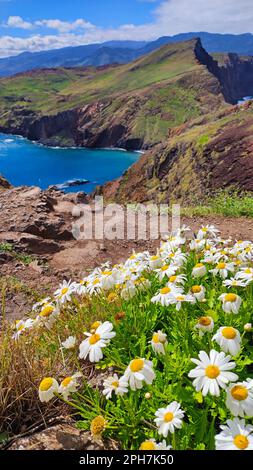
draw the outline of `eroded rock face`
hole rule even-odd
[[[84,432],[78,429],[72,424],[60,424],[26,437],[17,439],[8,450],[87,450],[118,450],[117,443],[111,440],[106,439],[106,440],[95,441],[89,432]]]
[[[0,240],[11,243],[18,247],[34,254],[53,253],[59,251],[61,242],[72,239],[71,224],[67,215],[57,210],[58,203],[67,204],[64,200],[65,195],[58,191],[49,190],[43,191],[37,187],[23,187],[19,188],[8,189],[0,193],[1,226],[0,229]]]

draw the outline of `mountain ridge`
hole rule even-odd
[[[189,40],[197,37],[201,38],[204,48],[210,53],[220,52],[221,53],[233,52],[242,55],[253,55],[253,35],[249,33],[240,35],[224,34],[226,35],[202,32],[190,32],[180,34],[173,36],[166,36],[147,43],[144,41],[108,41],[104,43],[91,44],[82,46],[75,46],[46,51],[36,52],[25,52],[19,55],[0,59],[0,76],[7,76],[33,69],[53,67],[65,67],[72,64],[73,67],[93,65],[95,66],[116,63],[122,64],[127,63],[160,47],[167,44]]]

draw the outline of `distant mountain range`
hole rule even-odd
[[[210,53],[221,52],[219,53],[235,52],[241,55],[253,55],[253,35],[249,33],[240,35],[224,34],[215,34],[203,32],[191,32],[170,36],[162,37],[153,42],[135,41],[111,41],[100,44],[93,44],[75,47],[70,47],[59,49],[33,53],[25,52],[17,56],[0,59],[0,76],[7,76],[30,70],[44,68],[67,67],[92,66],[102,66],[115,63],[120,64],[127,63],[157,49],[163,45],[184,41],[198,37],[201,38],[204,48]]]

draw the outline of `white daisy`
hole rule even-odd
[[[190,378],[194,378],[193,384],[195,387],[197,392],[202,391],[203,396],[205,396],[209,393],[215,396],[220,396],[220,387],[225,388],[228,383],[236,381],[239,377],[234,373],[230,372],[230,370],[235,368],[236,364],[234,362],[230,362],[230,356],[226,356],[223,352],[219,353],[212,349],[209,356],[205,351],[200,351],[199,355],[199,359],[192,359],[190,360],[198,366],[191,370],[188,375]]]
[[[20,320],[15,323],[14,330],[15,330],[13,335],[12,338],[16,340],[17,340],[22,333],[24,333],[25,330],[32,328],[34,324],[34,320],[32,319],[29,319],[25,320]]]
[[[76,343],[76,337],[74,336],[69,336],[66,340],[61,343],[63,347],[63,348],[68,349],[73,349],[75,347]]]
[[[150,342],[152,346],[152,348],[155,353],[165,355],[165,349],[168,343],[167,340],[167,335],[161,331],[159,330],[158,332],[154,332],[153,335],[152,339]]]
[[[144,383],[150,385],[154,381],[155,375],[153,368],[153,362],[142,358],[137,358],[132,360],[126,370],[124,376],[129,383],[131,390],[136,390],[142,388]]]
[[[60,287],[55,291],[54,295],[57,300],[61,303],[64,303],[68,301],[71,301],[71,296],[74,291],[75,287],[73,283],[70,281],[67,282],[65,279],[61,285],[60,283]]]
[[[167,287],[162,288],[155,296],[151,298],[151,302],[154,303],[159,303],[163,306],[167,306],[175,302],[175,295],[178,295],[182,293],[182,289],[177,287],[177,286],[170,287],[166,286]]]
[[[56,392],[57,394],[59,387],[59,386],[58,382],[53,378],[49,377],[45,377],[41,382],[39,386],[39,397],[41,402],[47,402],[54,398]]]
[[[205,225],[207,226],[202,226],[202,227],[199,231],[197,235],[197,238],[202,239],[202,238],[206,238],[208,236],[215,238],[220,232],[214,225]]]
[[[237,418],[231,420],[227,420],[227,425],[220,426],[222,431],[221,433],[215,436],[215,446],[216,450],[253,450],[253,426],[249,425],[245,425],[245,420],[243,419],[241,420]]]
[[[233,356],[235,356],[240,352],[241,346],[241,338],[240,334],[238,330],[232,327],[228,327],[224,326],[225,327],[220,327],[216,333],[213,337],[212,340],[217,342],[221,348],[225,353],[229,353]]]
[[[242,382],[233,384],[228,387],[227,390],[226,405],[234,416],[245,417],[243,416],[253,417],[253,379],[247,379],[247,381]]]
[[[191,287],[190,291],[191,295],[195,297],[199,302],[203,301],[205,297],[205,294],[206,290],[204,286],[199,285],[195,285]]]
[[[165,440],[159,443],[156,442],[155,439],[152,438],[143,442],[142,443],[139,449],[140,450],[146,451],[159,450],[170,450],[171,448],[171,446],[167,444]]]
[[[195,278],[197,278],[205,276],[207,272],[206,267],[203,263],[197,263],[194,267],[192,271],[192,276]]]
[[[154,420],[158,428],[158,433],[166,438],[169,432],[173,433],[175,432],[175,428],[180,429],[183,423],[184,411],[180,408],[180,404],[175,401],[171,402],[166,408],[161,408],[157,410],[155,414],[156,418]]]
[[[116,334],[113,330],[113,324],[107,321],[100,325],[97,329],[95,333],[91,334],[92,333],[85,333],[86,336],[89,336],[80,344],[79,349],[80,353],[79,354],[79,358],[84,359],[89,355],[89,360],[92,362],[96,362],[100,361],[103,357],[102,349],[108,345],[110,341]]]
[[[228,277],[229,273],[234,272],[234,263],[231,263],[219,262],[214,269],[213,269],[209,271],[215,276],[219,274],[223,279],[226,279]]]
[[[189,245],[190,250],[193,251],[199,252],[203,250],[204,249],[206,244],[206,240],[204,239],[200,239],[196,238],[192,240],[191,241]]]
[[[82,377],[82,374],[80,373],[75,373],[74,375],[67,377],[61,382],[59,387],[58,392],[59,393],[62,395],[65,400],[68,400],[70,394],[76,392],[78,387],[78,378]]]
[[[223,281],[223,286],[230,288],[233,287],[245,287],[247,283],[244,281],[232,277],[229,279],[227,279]]]
[[[155,271],[157,274],[159,280],[161,281],[165,278],[163,277],[168,277],[168,278],[172,276],[176,273],[177,267],[172,265],[164,264],[166,265],[161,266],[160,268],[155,270]]]
[[[237,314],[239,310],[242,300],[239,296],[233,293],[229,293],[225,294],[222,294],[219,298],[219,300],[221,300],[223,304],[222,307],[225,313],[232,313]]]
[[[203,316],[198,319],[198,323],[195,325],[195,329],[198,329],[199,331],[199,336],[205,336],[203,335],[207,332],[212,332],[214,328],[214,322],[211,316]]]
[[[111,377],[109,377],[104,381],[103,386],[104,386],[103,395],[105,395],[106,399],[110,399],[112,396],[113,391],[116,395],[118,395],[122,396],[122,395],[128,392],[128,382],[124,376],[123,376],[119,378],[117,374],[115,374]]]
[[[188,295],[182,294],[178,294],[174,296],[173,304],[176,304],[176,309],[178,312],[181,308],[182,304],[186,302],[187,303],[195,303],[195,299],[192,295],[186,294]]]

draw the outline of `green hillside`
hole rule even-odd
[[[90,133],[94,135],[120,124],[125,127],[127,137],[133,139],[142,139],[146,145],[158,143],[167,136],[170,129],[197,117],[220,108],[224,103],[218,81],[196,57],[196,47],[201,47],[196,39],[182,43],[168,45],[127,65],[102,68],[68,69],[52,69],[35,71],[0,80],[0,125],[3,130],[15,131],[15,126],[22,134],[22,125],[26,127],[43,116],[52,116],[68,110],[78,109],[100,102],[99,112],[92,113],[88,127]],[[89,141],[83,143],[89,146]],[[117,141],[111,143],[117,146]]]

